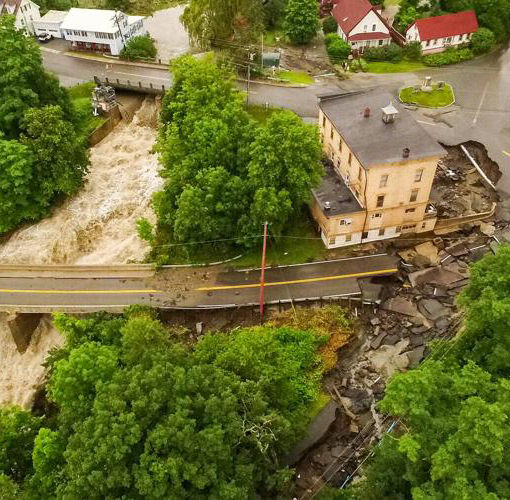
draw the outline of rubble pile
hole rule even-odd
[[[401,259],[400,270],[393,282],[383,284],[375,282],[360,283],[364,299],[375,303],[374,307],[360,318],[362,323],[356,346],[352,344],[343,352],[337,367],[326,380],[326,387],[338,405],[338,418],[320,444],[309,451],[297,465],[297,475],[296,484],[301,494],[314,489],[326,479],[332,486],[339,486],[354,472],[365,453],[386,431],[391,422],[378,412],[377,403],[383,397],[386,383],[393,374],[417,366],[428,354],[430,341],[451,339],[457,332],[461,319],[460,313],[455,304],[456,295],[467,285],[469,276],[469,264],[480,259],[491,250],[488,237],[475,238],[437,239],[400,250],[398,254]]]
[[[493,204],[497,199],[497,193],[482,182],[482,177],[459,147],[448,148],[448,154],[439,162],[436,172],[430,198],[435,207],[440,218],[452,218],[490,211]]]

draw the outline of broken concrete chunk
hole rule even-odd
[[[408,275],[410,281],[412,286],[415,287],[425,283],[435,285],[447,285],[456,281],[459,281],[465,278],[465,276],[454,272],[449,271],[440,266],[430,268],[415,272]]]
[[[492,237],[496,231],[495,227],[493,223],[487,223],[481,222],[480,225],[480,231],[487,236]]]
[[[468,254],[468,249],[465,243],[461,242],[445,248],[446,252],[455,257],[463,256]]]
[[[20,354],[24,354],[28,348],[31,342],[32,336],[36,329],[38,327],[43,315],[39,313],[35,313],[33,314],[14,314],[8,317],[7,322],[9,328],[13,339]]]
[[[444,316],[448,316],[450,314],[450,310],[441,304],[438,300],[432,299],[421,299],[418,305],[418,308],[422,314],[423,314],[430,320],[434,321]]]
[[[409,368],[413,368],[419,365],[419,364],[423,359],[424,358],[425,346],[421,346],[417,347],[411,351],[406,353],[407,358],[408,356],[409,362]]]
[[[436,329],[444,331],[451,324],[451,320],[447,317],[440,317],[435,323],[435,325]]]
[[[404,339],[393,346],[385,345],[381,346],[378,350],[370,352],[367,356],[373,367],[379,374],[385,378],[391,377],[394,373],[405,370],[409,364],[409,357],[400,353],[405,350],[409,344],[409,340]]]
[[[373,349],[378,349],[384,339],[387,335],[387,332],[382,332],[374,339],[372,341],[370,345],[372,348]]]
[[[382,309],[409,316],[415,316],[418,314],[418,310],[415,304],[414,304],[409,300],[405,298],[401,297],[395,297],[387,300],[381,307]]]
[[[417,254],[427,258],[433,267],[439,265],[440,260],[437,247],[433,243],[429,241],[416,246],[415,247]]]
[[[387,335],[384,339],[382,343],[382,345],[395,345],[400,339],[400,337],[396,335]]]
[[[410,340],[410,346],[415,347],[421,346],[424,345],[424,339],[423,335],[412,335],[409,340]]]
[[[376,317],[371,319],[370,323],[374,326],[380,325],[381,321],[378,317]]]

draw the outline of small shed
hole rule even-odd
[[[274,67],[279,68],[280,66],[281,54],[278,52],[264,52],[262,55],[262,64],[264,68],[270,67],[268,68]]]
[[[62,33],[60,27],[68,13],[67,11],[49,10],[45,15],[38,20],[34,20],[33,23],[36,35],[37,36],[47,33],[51,35],[55,38],[65,38]]]

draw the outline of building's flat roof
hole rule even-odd
[[[68,13],[67,11],[51,10],[49,10],[46,14],[39,19],[34,21],[35,22],[62,22],[66,17]]]
[[[114,33],[120,30],[115,21],[115,10],[71,8],[69,12],[61,26],[61,29],[78,30],[105,33]],[[128,19],[128,24],[132,24],[145,18],[142,16],[126,16]],[[117,15],[119,19],[119,24],[121,24],[120,17],[126,15],[117,10]]]
[[[364,211],[359,203],[344,182],[334,170],[331,166],[327,166],[325,175],[320,186],[312,191],[314,196],[321,208],[323,213],[328,217],[333,217],[342,214],[349,214],[357,212]],[[330,202],[330,209],[325,209],[325,202]]]
[[[326,96],[320,97],[319,102],[320,108],[333,124],[353,153],[366,170],[371,166],[408,161],[413,161],[438,156],[443,156],[446,152],[415,120],[407,110],[391,95],[387,91],[370,90],[365,92],[353,93],[330,97]],[[391,102],[398,111],[394,123],[385,124],[382,119],[382,108],[386,108]],[[406,147],[410,149],[409,159],[403,159],[403,151]],[[368,107],[372,111],[369,118],[364,118],[364,110]]]

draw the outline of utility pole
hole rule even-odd
[[[265,272],[266,260],[267,238],[267,230],[268,224],[266,221],[264,224],[264,234],[262,256],[261,270],[260,287],[260,317],[261,325],[263,322],[263,316],[264,310],[263,306],[264,302],[264,294]]]
[[[248,63],[247,74],[247,90],[246,103],[248,106],[249,102],[250,86],[251,69],[251,65],[252,64]]]
[[[116,8],[114,12],[114,19],[117,26],[119,30],[122,43],[125,45],[125,41],[120,24],[118,20],[117,13],[118,12]]]

